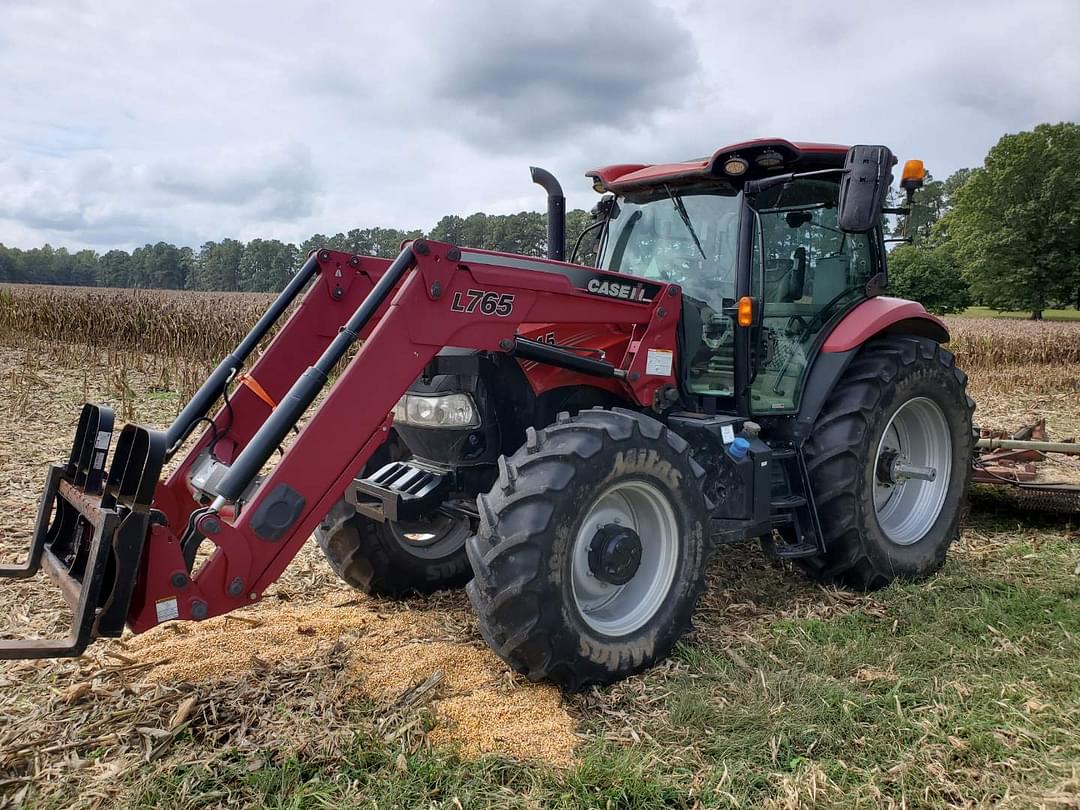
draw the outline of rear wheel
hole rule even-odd
[[[966,376],[954,364],[953,355],[935,342],[924,338],[886,337],[867,344],[843,376],[826,403],[804,450],[827,553],[800,561],[817,578],[863,589],[879,588],[898,578],[914,580],[938,570],[959,533],[971,471],[973,402],[966,394]]]
[[[549,679],[570,690],[627,677],[665,656],[690,624],[692,611],[704,585],[706,501],[702,492],[703,469],[691,459],[687,443],[656,420],[630,411],[593,409],[573,417],[561,413],[553,426],[529,432],[526,445],[500,463],[500,477],[491,491],[479,497],[480,529],[466,544],[475,577],[467,587],[484,638],[500,657],[532,680]]]

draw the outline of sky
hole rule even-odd
[[[990,0],[771,2],[689,0],[367,1],[241,0],[0,0],[0,243],[25,248],[44,244],[102,251],[160,241],[197,246],[208,240],[274,238],[293,241],[370,226],[430,229],[442,215],[544,210],[543,191],[529,182],[528,165],[546,166],[562,180],[570,207],[591,207],[596,201],[584,171],[610,163],[661,162],[703,156],[728,143],[755,137],[889,145],[901,160],[921,157],[936,178],[979,163],[999,137],[1044,123],[1080,119],[1080,5],[1076,0]]]

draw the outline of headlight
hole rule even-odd
[[[480,426],[479,414],[470,394],[460,393],[432,396],[407,393],[399,401],[394,409],[394,421],[400,424],[422,427],[465,428]]]

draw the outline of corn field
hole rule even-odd
[[[200,367],[212,366],[230,352],[273,299],[273,295],[253,293],[212,293],[154,290],[122,290],[25,285],[0,285],[0,342],[12,346],[48,344],[50,352],[74,350],[77,345],[108,351],[110,357],[124,353],[149,354]],[[1037,322],[984,318],[949,318],[953,350],[961,366],[972,372],[1006,365],[1080,364],[1080,322]]]

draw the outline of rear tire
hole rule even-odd
[[[959,535],[970,479],[973,448],[972,419],[975,403],[966,393],[966,375],[955,366],[953,355],[934,341],[912,337],[884,337],[866,344],[828,398],[804,450],[826,549],[825,554],[798,561],[814,578],[865,590],[880,588],[897,579],[920,579],[942,566],[949,547]],[[900,459],[941,471],[933,480],[891,478],[886,470],[899,453]]]
[[[528,432],[526,444],[511,456],[500,458],[500,477],[491,491],[478,497],[479,529],[466,545],[475,576],[466,589],[478,618],[481,635],[502,659],[531,680],[548,679],[569,690],[615,681],[644,669],[667,654],[690,625],[692,612],[704,585],[707,507],[702,490],[704,470],[690,458],[688,443],[655,420],[632,411],[592,409],[572,417],[563,412],[552,426]]]

